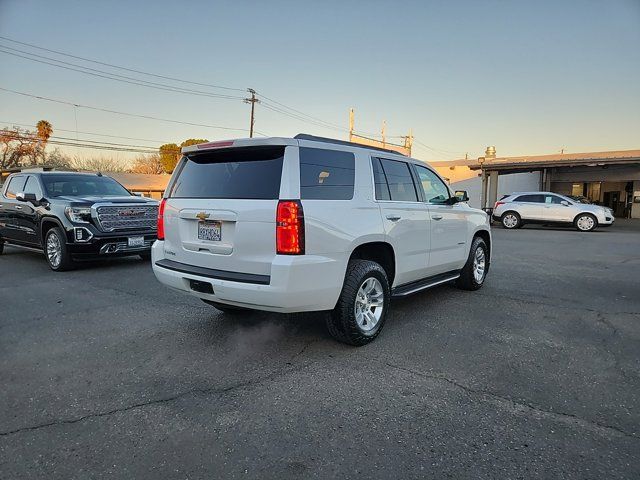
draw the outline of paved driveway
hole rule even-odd
[[[0,261],[0,478],[334,478],[640,478],[640,228],[616,226],[589,234],[563,229],[526,228],[516,231],[494,230],[494,262],[485,288],[472,294],[446,286],[395,303],[384,331],[375,343],[358,349],[336,343],[325,333],[322,314],[280,315],[259,313],[230,318],[197,300],[170,292],[155,281],[148,265],[134,258],[86,266],[70,273],[51,273],[40,255],[7,248]]]

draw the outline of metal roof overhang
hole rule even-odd
[[[619,165],[640,164],[640,156],[636,157],[604,158],[579,159],[534,161],[523,161],[519,162],[515,161],[505,162],[486,163],[482,165],[478,164],[468,166],[472,170],[483,170],[486,172],[511,173],[522,173],[542,170],[546,168],[567,167],[575,167],[579,166],[586,167],[599,167],[613,165]]]

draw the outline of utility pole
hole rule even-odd
[[[253,138],[254,125],[255,121],[255,104],[260,102],[256,97],[256,92],[253,88],[248,88],[247,91],[251,94],[251,98],[245,98],[244,101],[246,103],[251,103],[250,126],[249,132],[250,132],[249,138]]]

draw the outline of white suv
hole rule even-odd
[[[586,203],[558,194],[550,192],[521,192],[504,196],[495,205],[493,212],[494,220],[501,222],[504,228],[511,229],[519,228],[526,223],[553,224],[561,224],[572,225],[580,231],[593,231],[599,226],[610,226],[616,220],[610,208]]]
[[[266,138],[213,142],[184,148],[159,209],[158,238],[152,249],[153,271],[160,282],[195,296],[227,313],[251,309],[278,312],[331,311],[327,321],[330,333],[339,341],[361,346],[377,337],[383,326],[391,298],[403,296],[453,280],[461,289],[476,290],[483,285],[491,257],[491,236],[487,214],[469,207],[464,198],[454,197],[445,182],[426,164],[391,151],[307,135],[299,135],[294,138]]]

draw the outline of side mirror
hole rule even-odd
[[[469,200],[468,193],[469,192],[461,190],[459,191],[455,191],[454,195],[458,200],[460,202],[466,202]]]
[[[25,202],[29,202],[35,205],[39,203],[34,193],[30,193],[18,192],[20,193],[16,193],[16,198],[18,201]]]
[[[560,203],[562,204],[560,205],[566,206],[570,206],[570,203],[568,201],[564,200],[563,199]]]

